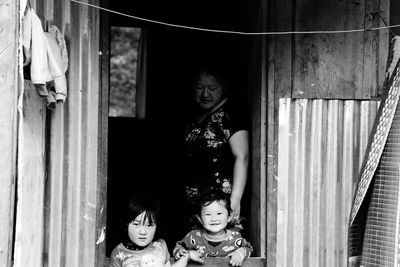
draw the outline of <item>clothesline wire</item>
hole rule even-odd
[[[107,12],[112,13],[130,18],[161,25],[178,28],[192,30],[208,32],[221,33],[231,34],[246,35],[277,35],[300,34],[328,34],[349,33],[369,31],[373,31],[378,30],[387,29],[395,35],[390,29],[400,27],[400,24],[394,25],[387,25],[385,21],[384,22],[386,26],[367,28],[369,29],[363,29],[341,30],[332,30],[300,31],[287,31],[265,32],[253,32],[233,31],[213,29],[203,28],[169,23],[140,17],[124,13],[109,9],[96,5],[91,4],[76,0],[69,0],[72,2],[84,5],[102,10]],[[382,21],[384,19],[381,17]]]
[[[386,26],[388,27],[389,26],[385,19],[381,14],[381,12],[378,12],[380,18],[383,22],[385,25]],[[393,29],[388,28],[390,32],[390,34],[391,32],[393,36],[397,36],[396,35],[392,30]]]

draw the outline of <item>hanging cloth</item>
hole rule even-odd
[[[24,62],[24,66],[29,66],[30,81],[35,85],[38,95],[45,99],[47,107],[51,109],[55,108],[57,102],[64,102],[67,95],[67,83],[65,73],[68,67],[68,56],[65,41],[63,35],[55,25],[50,26],[48,32],[44,32],[39,18],[36,14],[33,9],[29,8],[24,18],[22,34],[22,41],[24,54],[25,58]]]

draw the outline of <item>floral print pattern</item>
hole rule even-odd
[[[229,139],[238,129],[233,127],[234,123],[230,114],[227,110],[225,103],[200,123],[193,123],[186,129],[185,136],[186,151],[187,157],[185,176],[186,182],[186,195],[189,203],[195,203],[202,192],[212,189],[217,189],[227,194],[231,194],[232,188],[233,164],[234,160],[229,143]]]

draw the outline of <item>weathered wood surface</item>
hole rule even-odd
[[[98,127],[99,131],[98,136],[98,160],[99,164],[98,168],[97,189],[98,195],[97,193],[96,229],[96,262],[97,266],[103,265],[106,259],[106,240],[105,238],[107,218],[107,188],[108,158],[108,113],[109,91],[109,53],[110,49],[109,45],[110,32],[106,29],[109,29],[109,14],[103,11],[100,15],[100,31],[99,33],[100,43],[98,48],[101,53],[99,73],[101,77],[101,83],[99,86],[99,111],[98,118],[99,122]],[[101,1],[102,7],[109,8],[109,1]]]
[[[380,95],[379,88],[383,81],[388,51],[388,30],[326,34],[325,33],[301,34],[276,36],[273,50],[275,55],[274,74],[276,93],[278,97],[339,99],[372,99]],[[325,1],[313,0],[301,0],[296,2],[290,1],[273,1],[271,11],[274,18],[272,22],[273,29],[280,31],[349,30],[376,27],[384,25],[376,11],[380,10],[383,17],[389,18],[389,6],[388,1],[371,0],[363,1],[343,1],[329,0]]]
[[[266,65],[266,49],[262,47],[265,43],[265,38],[261,37],[255,37],[252,41],[248,48],[248,73],[246,73],[248,77],[248,87],[251,88],[251,97],[248,104],[251,109],[252,118],[251,133],[251,146],[250,150],[251,156],[251,168],[248,185],[248,188],[251,188],[249,200],[251,202],[248,223],[249,236],[254,250],[253,255],[265,257],[267,248],[266,219],[267,212],[266,201],[266,179],[262,178],[266,176],[266,129],[265,127],[267,118],[266,109],[267,108],[266,99],[267,90],[266,85],[266,77],[264,76]],[[265,13],[267,8],[259,5],[259,14],[254,14],[256,21],[261,21]],[[266,20],[263,25],[258,25],[258,28],[265,30]]]
[[[270,45],[269,53],[272,55],[271,59],[274,63],[269,70],[269,72],[274,72],[273,76],[275,89],[275,94],[277,98],[284,97],[292,97],[293,79],[293,51],[292,46],[295,35],[287,35],[280,35],[274,36],[274,40]],[[289,32],[294,30],[293,25],[293,18],[295,10],[294,9],[292,0],[277,0],[275,1],[269,1],[268,25],[268,29],[272,31],[285,31]]]
[[[99,10],[66,1],[54,1],[36,0],[31,3],[45,27],[54,24],[65,34],[69,58],[69,66],[67,74],[68,94],[66,102],[57,104],[56,110],[47,113],[52,117],[45,119],[46,109],[34,90],[27,90],[24,105],[25,116],[21,119],[19,138],[18,198],[15,247],[14,252],[15,266],[101,266],[105,258],[105,205],[106,195],[105,158],[101,158],[103,166],[99,165],[100,155],[104,155],[107,140],[105,136],[107,124],[103,113],[99,113],[100,94],[108,95],[99,89],[100,82],[99,63]],[[49,149],[45,155],[45,148]]]
[[[279,112],[279,136],[278,173],[277,180],[278,186],[277,243],[276,266],[346,266],[347,256],[347,230],[348,220],[355,183],[354,179],[357,175],[362,161],[363,151],[359,147],[365,150],[368,138],[363,138],[369,134],[379,104],[373,101],[303,100],[280,99]]]
[[[14,214],[16,173],[17,153],[17,112],[18,82],[18,63],[17,58],[18,42],[18,1],[10,0],[0,1],[0,78],[1,90],[0,105],[2,108],[2,113],[0,117],[0,150],[2,154],[0,158],[0,203],[0,266],[11,266]]]
[[[45,151],[45,132],[46,108],[43,99],[39,97],[33,84],[29,82],[25,82],[25,86],[23,106],[23,115],[20,119],[18,138],[18,173],[17,192],[18,200],[16,204],[16,225],[14,257],[14,266],[18,267],[27,266],[43,266],[43,261],[42,254],[43,250],[44,224],[44,187],[46,176]]]

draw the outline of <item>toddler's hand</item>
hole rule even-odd
[[[227,256],[230,257],[230,264],[233,266],[241,266],[244,260],[244,256],[242,254],[239,250],[236,250],[232,252]]]
[[[205,261],[204,260],[202,257],[202,254],[198,251],[194,250],[190,250],[189,252],[189,256],[190,260],[204,264]]]
[[[188,256],[188,251],[184,249],[180,249],[175,253],[174,257],[177,261],[178,260],[182,257]]]

